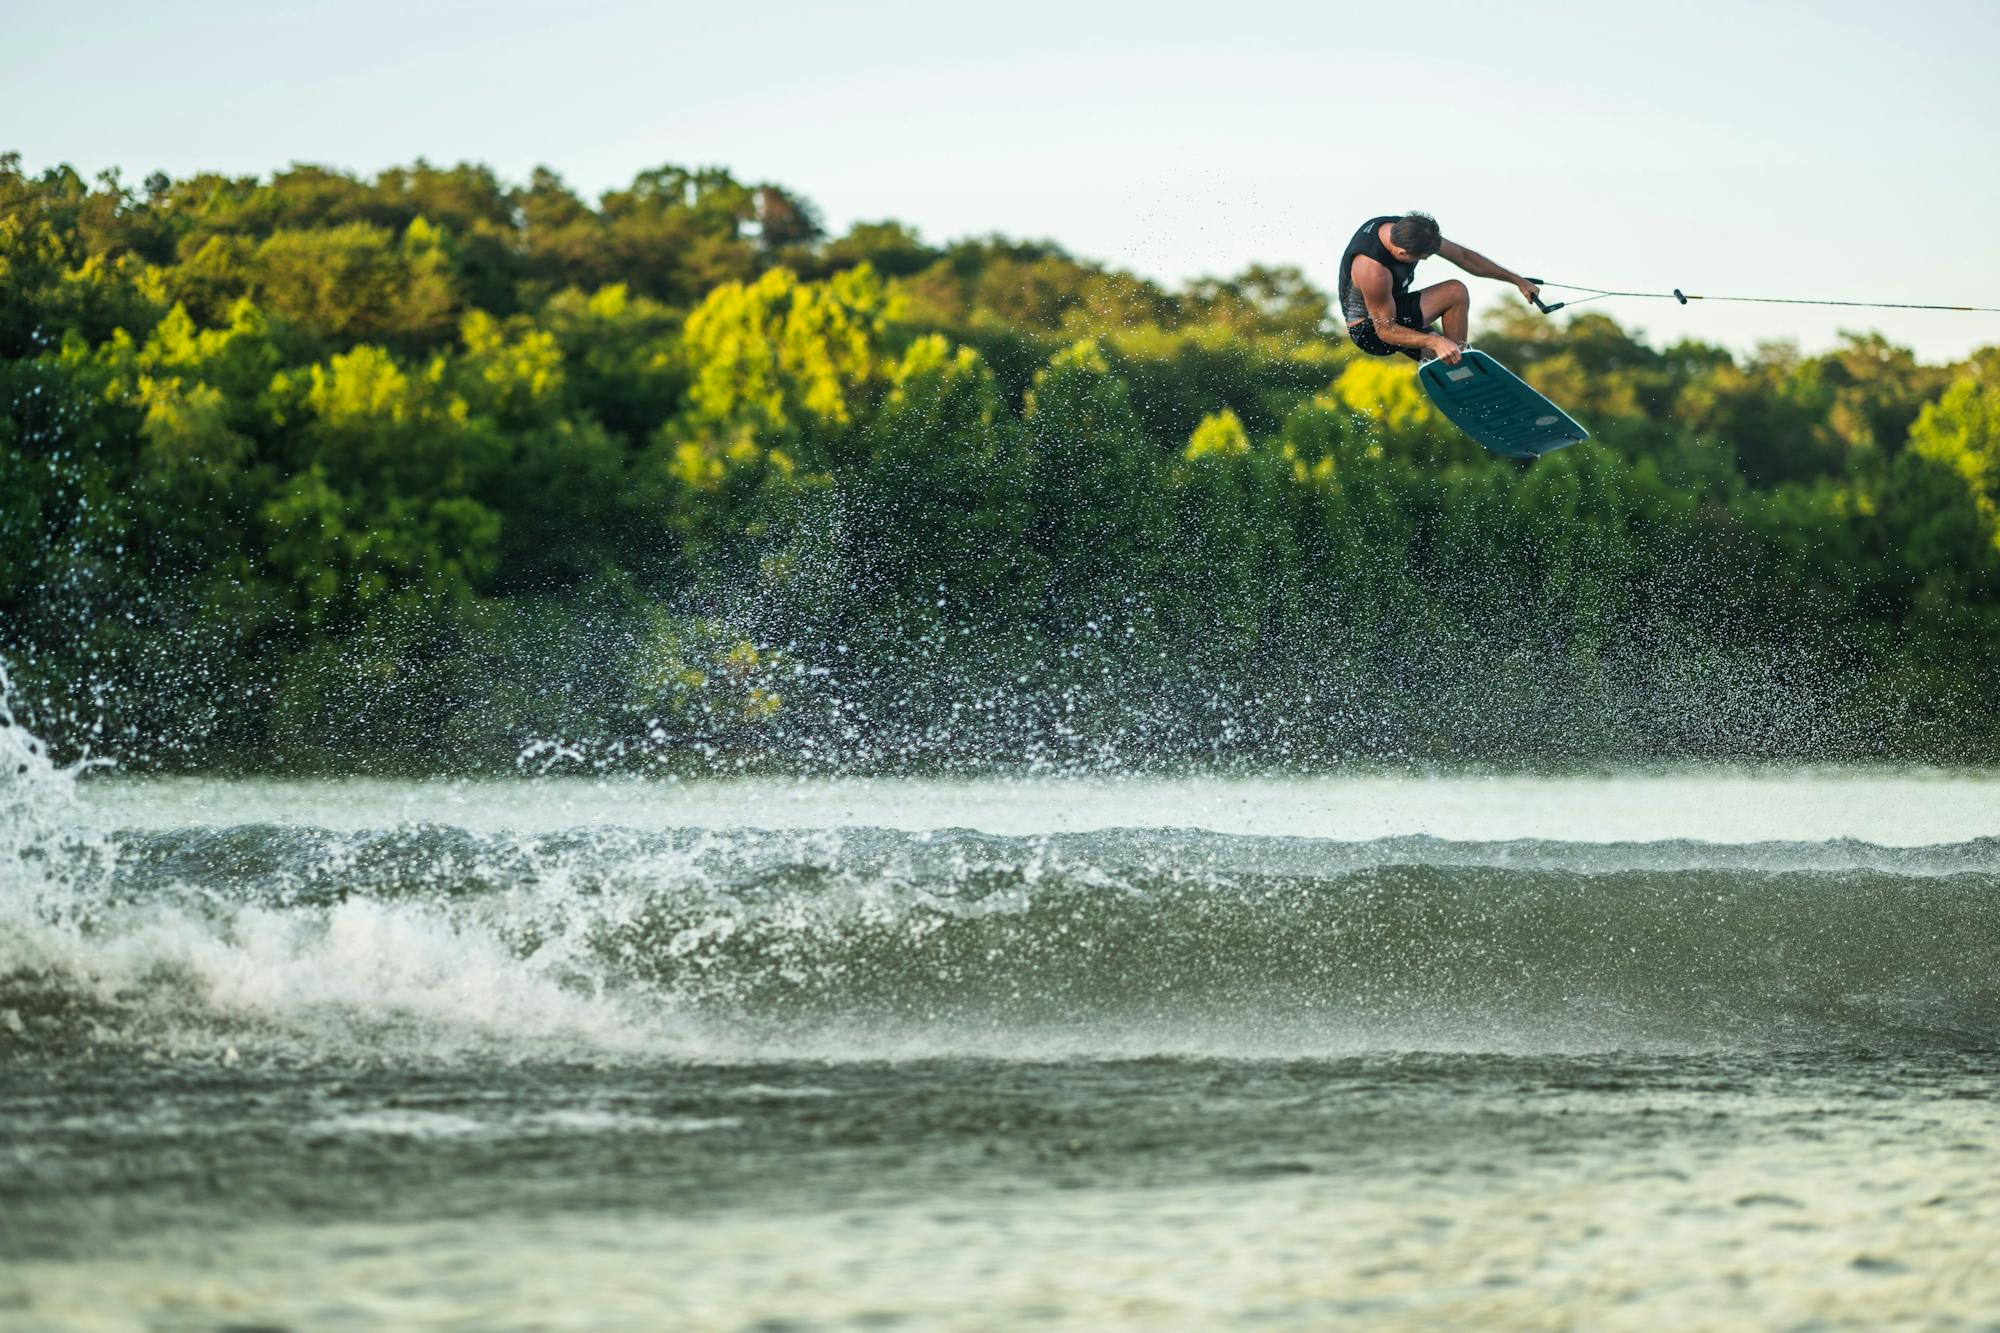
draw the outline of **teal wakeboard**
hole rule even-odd
[[[1588,438],[1588,432],[1563,411],[1491,357],[1467,348],[1456,366],[1435,358],[1419,367],[1419,380],[1432,403],[1457,427],[1488,450],[1512,458],[1530,460]]]

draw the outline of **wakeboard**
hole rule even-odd
[[[1462,431],[1490,451],[1512,458],[1530,460],[1588,438],[1588,432],[1558,407],[1487,354],[1467,348],[1456,366],[1434,358],[1418,369],[1422,387],[1437,409]]]

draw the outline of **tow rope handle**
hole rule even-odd
[[[1543,314],[1550,315],[1564,308],[1570,302],[1562,301],[1547,305],[1537,296],[1529,298],[1534,306]],[[1671,294],[1683,306],[1687,305],[1690,299],[1677,287]],[[1525,279],[1539,287],[1544,284],[1542,279],[1531,277]]]

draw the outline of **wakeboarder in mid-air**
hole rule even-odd
[[[1402,216],[1386,215],[1371,219],[1354,234],[1340,262],[1339,300],[1351,340],[1362,351],[1373,356],[1405,355],[1422,362],[1432,355],[1456,366],[1468,337],[1469,293],[1464,283],[1453,279],[1412,292],[1409,286],[1418,262],[1438,254],[1469,274],[1509,282],[1530,302],[1538,300],[1539,284],[1442,237],[1436,220],[1426,213],[1414,212]],[[1443,332],[1432,332],[1432,324],[1442,318]]]
[[[1371,218],[1353,235],[1340,264],[1339,299],[1351,340],[1360,351],[1377,358],[1402,354],[1420,362],[1417,381],[1439,412],[1489,451],[1525,462],[1586,439],[1589,433],[1569,415],[1492,358],[1467,346],[1470,295],[1464,283],[1453,279],[1411,292],[1410,283],[1417,263],[1436,253],[1470,274],[1510,282],[1544,314],[1559,308],[1539,301],[1540,284],[1442,237],[1435,219],[1426,213]],[[1442,333],[1432,329],[1442,319]]]

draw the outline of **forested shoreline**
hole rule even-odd
[[[1173,290],[1037,243],[988,238],[933,245],[893,221],[828,235],[810,204],[784,188],[665,166],[589,203],[545,170],[518,186],[479,166],[395,168],[369,179],[304,165],[262,178],[34,174],[0,156],[0,644],[15,716],[69,755],[102,754],[130,767],[467,768],[585,764],[868,769],[1396,759],[1491,762],[1766,756],[1991,761],[2000,749],[2000,346],[1942,366],[1865,333],[1824,354],[1645,343],[1602,315],[1504,317],[1474,339],[1585,421],[1595,438],[1524,469],[1482,453],[1429,411],[1407,365],[1358,357],[1297,269],[1262,268]]]

